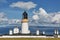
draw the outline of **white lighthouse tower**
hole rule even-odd
[[[29,34],[30,33],[28,23],[28,15],[25,11],[23,14],[22,22],[22,26],[21,33],[24,34]]]

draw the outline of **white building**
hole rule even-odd
[[[43,31],[43,35],[45,35],[45,31]]]
[[[57,34],[58,36],[59,32],[57,29]]]
[[[56,34],[56,30],[55,29],[54,34]]]
[[[39,35],[39,30],[37,30],[36,33],[36,35]]]
[[[19,32],[19,28],[17,27],[16,26],[13,30],[13,34],[18,34]]]
[[[12,35],[13,33],[13,31],[11,30],[9,30],[9,35]]]
[[[57,31],[56,29],[54,33],[58,35],[59,33],[58,29]]]

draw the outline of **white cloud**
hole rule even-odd
[[[15,2],[17,3],[13,3],[9,6],[11,7],[15,7],[20,8],[26,10],[28,10],[36,7],[36,4],[32,2]]]
[[[9,19],[6,17],[6,13],[2,12],[0,12],[0,28],[2,26],[3,27],[12,26],[14,26],[9,24],[21,24],[21,20],[19,19]]]
[[[35,19],[39,18],[38,19],[41,21],[45,21],[50,22],[49,19],[50,21],[51,17],[43,8],[38,8],[40,9],[36,12],[33,13],[38,17],[36,18],[35,16]],[[34,16],[34,15],[33,14],[33,16]],[[34,17],[33,18],[34,20]]]
[[[48,13],[42,8],[38,8],[40,9],[37,11],[33,11],[34,14],[32,18],[34,19],[32,20],[36,20],[33,22],[37,21],[38,22],[37,24],[41,25],[45,26],[43,25],[48,26],[53,26],[51,25],[58,26],[60,25],[57,25],[60,24],[60,12]],[[58,23],[59,24],[56,24],[54,23]],[[37,20],[37,19],[38,19],[39,20]]]
[[[9,19],[8,23],[9,21],[9,24],[20,24],[21,22],[21,20],[19,19]]]
[[[0,12],[0,18],[6,18],[6,16],[4,12]]]
[[[39,19],[38,15],[34,15],[33,18],[34,20],[38,20]]]
[[[7,18],[4,12],[0,12],[0,20],[7,20]]]
[[[48,17],[49,16],[46,11],[42,8],[39,8],[39,14],[43,16]]]
[[[60,14],[58,13],[56,13],[54,17],[52,19],[53,22],[60,23]]]

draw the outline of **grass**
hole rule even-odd
[[[60,38],[0,38],[0,40],[60,40]]]

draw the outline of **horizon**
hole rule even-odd
[[[58,34],[60,34],[60,0],[0,0],[0,36],[1,34],[8,34],[10,32],[10,28],[12,30],[12,32],[17,30],[17,31],[19,31],[20,34],[20,29],[22,32],[21,33],[27,32],[26,33],[30,33],[31,30],[32,36],[33,34],[36,34],[36,31],[39,30],[39,32],[43,33],[44,30],[46,32],[46,35],[52,35],[53,34],[54,35],[54,30],[56,29],[56,30],[59,30],[55,32],[59,32]],[[27,19],[27,16],[24,17],[27,19],[27,20],[24,21],[24,19],[22,19],[23,17],[22,15],[24,13],[24,11],[26,11],[28,15],[28,19]],[[16,30],[13,29],[17,26],[17,29]],[[22,20],[23,20],[23,23]],[[27,20],[29,20],[27,21]],[[22,30],[21,29],[22,28]],[[26,22],[26,23],[25,23]],[[27,29],[27,30],[26,30]]]

